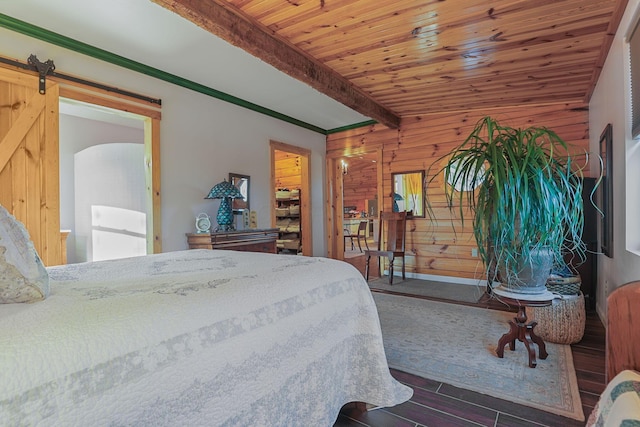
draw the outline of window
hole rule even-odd
[[[634,29],[628,39],[629,46],[631,81],[631,102],[632,124],[632,137],[637,140],[640,136],[640,33],[639,26],[640,20],[635,25]]]

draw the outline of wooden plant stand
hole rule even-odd
[[[545,344],[542,338],[536,335],[534,331],[537,322],[527,322],[526,307],[542,307],[551,305],[553,299],[545,300],[527,300],[503,296],[497,293],[502,301],[510,305],[518,305],[518,310],[517,314],[513,319],[509,321],[510,330],[499,339],[496,353],[499,358],[504,358],[504,347],[508,344],[511,351],[515,351],[515,343],[516,339],[524,344],[527,350],[529,358],[529,368],[535,368],[537,363],[534,344],[538,344],[539,354],[539,358],[543,360],[548,357]]]

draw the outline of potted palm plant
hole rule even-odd
[[[454,212],[458,210],[463,227],[465,220],[465,211],[469,209],[473,222],[473,230],[480,256],[485,265],[489,283],[499,280],[512,292],[529,294],[546,292],[545,284],[553,264],[564,265],[564,256],[569,253],[584,262],[586,248],[581,238],[583,225],[582,177],[588,158],[585,153],[585,164],[577,165],[568,146],[553,130],[542,127],[519,129],[501,125],[494,118],[486,117],[479,121],[464,142],[453,151],[434,163],[427,171],[427,188],[443,172],[445,180],[445,194],[448,208]],[[427,201],[429,215],[434,220],[432,204]]]

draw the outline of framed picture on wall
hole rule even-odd
[[[241,174],[233,173],[229,173],[229,180],[240,192],[244,198],[237,198],[232,200],[232,209],[234,214],[242,214],[246,210],[250,210],[249,201],[249,192],[250,176]]]
[[[608,123],[600,137],[599,145],[600,155],[602,159],[602,182],[600,186],[599,196],[600,205],[603,213],[601,227],[601,233],[600,237],[601,251],[608,257],[613,258],[613,171],[612,148],[612,125]]]

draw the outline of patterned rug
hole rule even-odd
[[[495,352],[499,338],[508,330],[508,322],[515,314],[504,312],[373,292],[374,299],[378,308],[386,354],[390,367],[419,376],[582,421],[584,418],[570,346],[550,343],[545,344],[549,355],[546,360],[538,360],[537,368],[529,368],[526,350],[523,343],[516,341],[516,349],[513,353],[506,346],[503,359],[498,358]]]

